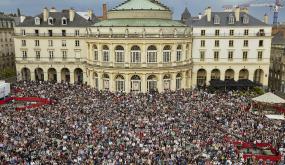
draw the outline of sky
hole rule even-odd
[[[0,0],[0,11],[11,13],[11,12],[16,13],[17,8],[20,8],[23,15],[33,16],[41,13],[44,7],[54,7],[58,10],[66,9],[72,7],[78,11],[87,11],[88,9],[92,9],[96,15],[100,16],[102,12],[102,4],[107,2],[108,9],[110,9],[121,3],[126,0]],[[200,13],[204,13],[204,9],[209,6],[211,6],[213,11],[222,11],[222,5],[234,5],[246,3],[250,2],[255,3],[274,3],[275,0],[159,0],[164,4],[168,6],[173,11],[173,15],[174,19],[180,19],[181,14],[184,10],[186,6],[192,15],[192,16],[196,16]],[[251,7],[250,10],[250,14],[260,19],[263,19],[263,15],[266,13],[269,15],[270,21],[272,24],[273,12],[269,7]],[[285,8],[282,8],[279,14],[279,22],[285,22]],[[282,0],[284,5],[285,4],[285,0]]]

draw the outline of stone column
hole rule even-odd
[[[103,73],[101,72],[97,72],[98,76],[98,90],[104,90],[103,87],[103,77],[102,79]]]
[[[163,75],[161,72],[158,76],[158,79],[157,84],[158,90],[159,92],[163,92],[164,91],[163,88]]]
[[[239,71],[235,72],[237,71],[234,71],[234,80],[237,81],[239,80]]]
[[[187,43],[183,44],[182,45],[182,56],[181,61],[186,61],[184,60],[188,59],[187,50],[187,46],[186,48]]]
[[[98,55],[98,61],[103,61],[102,52],[102,46],[99,42],[97,45]]]
[[[182,78],[181,87],[182,89],[186,89],[187,87],[187,80],[186,71],[183,71],[182,74]]]
[[[44,72],[44,81],[48,81],[48,72]]]
[[[125,63],[130,64],[131,59],[130,56],[130,49],[128,44],[125,44],[124,55],[124,57]]]
[[[193,69],[192,72],[192,78],[191,76],[192,83],[191,86],[193,90],[197,85],[197,72],[193,72]]]
[[[146,64],[147,62],[147,48],[145,43],[144,43],[141,48],[141,62],[142,64]]]
[[[146,93],[147,91],[147,79],[146,74],[142,74],[141,77],[142,77],[141,84],[141,92]]]
[[[74,76],[74,70],[70,70],[70,83],[73,84],[74,84],[75,81]]]
[[[171,52],[171,61],[172,63],[176,62],[177,46],[179,46],[177,44],[173,44]]]
[[[36,80],[35,79],[35,70],[30,70],[31,78],[32,81]]]
[[[131,75],[127,74],[125,76],[125,92],[129,93],[130,91],[130,82],[131,84],[130,80],[130,76]]]
[[[174,91],[176,90],[176,77],[177,73],[171,73],[171,84],[170,89]]]
[[[224,70],[220,70],[220,80],[224,81],[225,79],[225,71]]]
[[[116,85],[114,75],[115,74],[111,73],[109,75],[110,80],[109,78],[109,89],[111,92],[115,92],[116,90],[116,86],[115,88]]]
[[[57,82],[60,83],[62,78],[61,75],[61,71],[58,71],[56,72],[57,76]]]
[[[163,45],[161,44],[159,44],[157,54],[157,63],[162,63],[163,61]]]
[[[249,71],[249,75],[248,79],[252,81],[254,81],[254,72],[256,71],[252,70],[247,70]]]
[[[207,71],[206,81],[206,85],[210,85],[209,81],[211,80],[211,71]]]
[[[113,44],[109,44],[109,59],[110,57],[109,62],[113,64],[114,62],[115,64],[115,50],[113,49],[115,49]]]

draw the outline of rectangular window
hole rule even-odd
[[[244,51],[243,54],[243,61],[247,61],[248,56],[248,52],[246,51]]]
[[[244,40],[244,47],[248,47],[248,40]]]
[[[39,40],[35,40],[35,46],[40,46]]]
[[[265,36],[265,32],[264,29],[260,29],[259,32],[259,36]]]
[[[26,59],[27,57],[27,51],[22,51],[22,55],[23,59]]]
[[[22,36],[25,36],[26,34],[25,30],[23,28],[21,31]]]
[[[51,47],[53,46],[53,40],[48,40],[48,46]]]
[[[233,51],[229,51],[228,54],[228,60],[231,61],[233,60]]]
[[[76,47],[80,46],[80,41],[79,40],[75,40],[75,45]]]
[[[171,52],[169,51],[164,51],[163,54],[163,62],[165,63],[169,63],[171,60]]]
[[[259,47],[263,47],[263,40],[259,40]]]
[[[116,80],[116,90],[117,92],[121,92],[125,91],[124,86],[125,88],[124,82],[125,84],[124,80]]]
[[[26,44],[26,40],[22,40],[22,46],[24,46],[25,48]]]
[[[177,90],[181,89],[182,79],[180,78],[176,78],[176,90]]]
[[[40,59],[40,51],[36,51],[36,59]]]
[[[67,59],[67,51],[63,50],[65,51],[62,51],[62,55],[63,59]]]
[[[35,32],[35,36],[39,36],[39,30],[36,29]]]
[[[94,61],[98,61],[98,50],[96,50],[98,49],[94,50]]]
[[[182,50],[177,50],[176,55],[176,61],[179,62],[182,60]]]
[[[79,30],[75,30],[75,36],[79,36],[80,34]]]
[[[52,30],[48,30],[48,34],[49,36],[53,36],[53,34]]]
[[[262,51],[258,51],[258,60],[261,61],[263,57],[263,52]]]
[[[233,47],[234,46],[234,42],[235,41],[231,40],[229,42],[229,47]]]
[[[54,51],[49,51],[49,58],[52,59],[54,58]]]
[[[215,47],[219,47],[219,40],[215,40]]]
[[[66,40],[62,40],[62,47],[66,47]]]
[[[205,30],[201,30],[201,36],[205,36]]]
[[[66,36],[66,30],[62,30],[62,36]]]
[[[232,36],[234,35],[234,30],[230,30],[230,34],[229,32],[230,36]]]
[[[124,51],[116,51],[115,54],[116,61],[117,63],[121,63],[124,62]]]
[[[205,51],[201,51],[200,54],[200,61],[204,61],[205,59]]]
[[[109,51],[107,50],[103,50],[103,60],[104,62],[108,62],[109,60]]]
[[[157,61],[157,52],[155,51],[151,51],[147,52],[147,62],[150,63],[156,63]]]
[[[205,47],[205,40],[201,40],[201,47]]]
[[[215,30],[215,36],[219,36],[220,32],[220,30]]]
[[[140,59],[141,55],[140,57],[140,51],[132,51],[131,54],[131,62],[134,63],[140,63],[141,61],[141,57]]]
[[[244,30],[244,35],[247,36],[248,36],[249,32],[249,30],[247,29]]]
[[[214,53],[214,61],[218,61],[219,59],[219,53],[220,52],[216,51]]]

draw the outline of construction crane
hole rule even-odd
[[[273,25],[277,25],[278,23],[278,16],[280,9],[284,7],[284,6],[281,1],[284,1],[282,0],[275,0],[275,3],[254,3],[254,1],[249,2],[247,3],[236,5],[225,5],[222,7],[226,10],[230,10],[231,8],[231,10],[237,7],[243,8],[256,7],[270,7],[273,12],[274,12],[273,19]]]

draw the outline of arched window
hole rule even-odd
[[[137,75],[135,75],[131,77],[131,91],[137,93],[141,91],[141,78]]]
[[[179,62],[182,60],[182,45],[178,45],[177,47],[176,54],[176,61]]]
[[[41,18],[37,17],[35,19],[35,25],[40,25],[40,19]]]
[[[132,46],[131,49],[131,62],[134,63],[140,63],[141,61],[141,53],[140,46],[139,48],[136,44],[135,46]]]
[[[116,91],[120,92],[124,92],[125,90],[125,80],[123,76],[121,75],[117,75],[115,80],[116,82]]]
[[[67,25],[67,19],[68,18],[64,17],[62,19],[62,25]]]
[[[158,90],[157,89],[157,79],[155,75],[150,75],[149,77],[148,75],[147,82],[147,88],[149,92],[152,91]]]
[[[229,16],[229,24],[234,24],[235,19],[233,15],[231,13]]]
[[[168,63],[171,62],[171,47],[168,45],[166,45],[163,50],[163,61],[164,63]]]
[[[166,76],[165,74],[163,78],[164,90],[169,90],[170,89],[171,79],[170,75],[168,73]]]
[[[51,17],[48,18],[48,23],[49,25],[53,25],[54,23],[54,19]]]
[[[103,56],[103,62],[109,62],[109,48],[106,44],[105,46],[104,44],[102,52]]]
[[[96,45],[93,46],[94,57],[94,61],[98,61],[98,49]]]
[[[94,88],[95,86],[95,89],[99,89],[99,82],[98,75],[95,71],[93,75],[93,76],[95,84]]]
[[[248,15],[245,14],[243,17],[243,24],[248,24],[249,23],[249,19]]]
[[[155,46],[153,45],[152,45],[148,47],[147,52],[147,62],[150,63],[156,63],[157,61],[157,50]]]
[[[115,60],[117,63],[121,63],[124,62],[124,48],[122,46],[118,45],[117,47],[116,45],[115,52]]]
[[[214,24],[218,25],[219,23],[220,25],[220,17],[217,15],[215,15],[214,18]]]
[[[176,77],[176,90],[177,90],[181,89],[182,85],[182,77],[181,73],[178,73]]]

